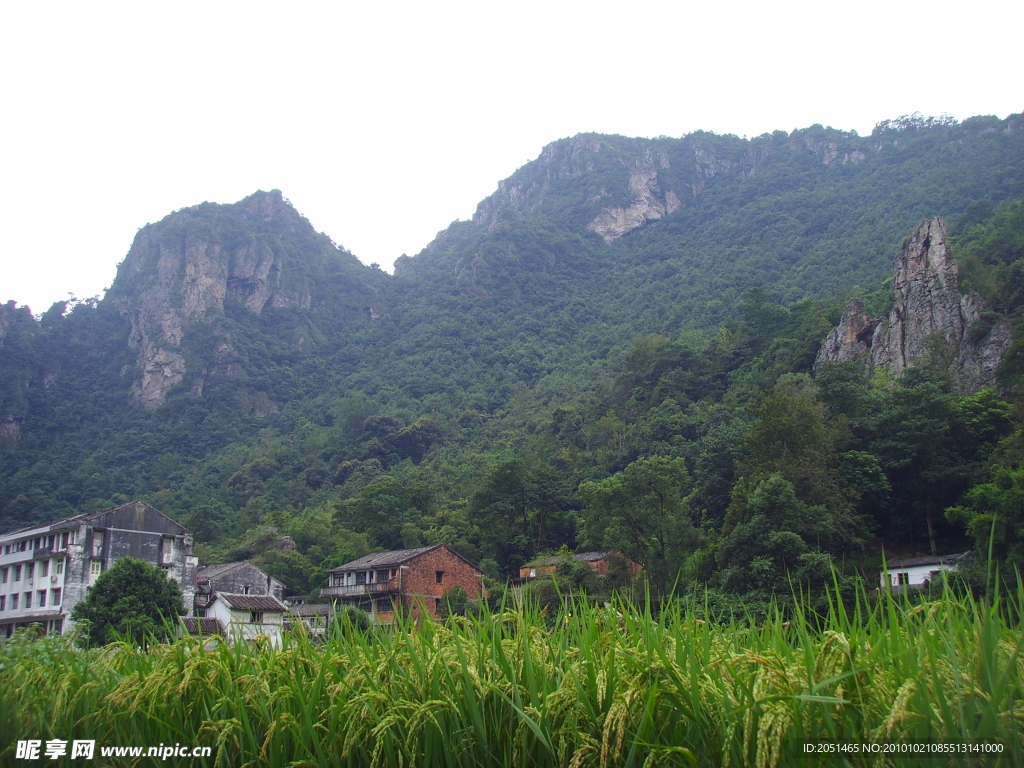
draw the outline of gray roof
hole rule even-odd
[[[606,558],[614,554],[618,554],[619,550],[611,551],[593,551],[573,554],[572,559],[577,561],[586,562],[595,562]],[[557,555],[542,557],[530,562],[525,567],[531,567],[553,565],[558,564],[561,560],[561,556]]]
[[[217,592],[215,598],[223,601],[232,609],[239,610],[284,612],[288,609],[273,596],[259,595],[243,595]]]
[[[265,575],[269,575],[258,566],[249,561],[237,561],[226,563],[205,565],[200,567],[197,572],[197,579],[212,579],[231,571],[241,566],[248,565],[258,570]]]
[[[330,616],[332,611],[332,606],[327,603],[311,603],[289,607],[289,613],[296,616]]]
[[[971,555],[970,551],[955,554],[938,556],[928,556],[902,559],[887,561],[885,565],[887,569],[917,567],[931,565],[953,564],[965,559]]]
[[[208,635],[221,634],[221,628],[216,618],[208,617],[199,618],[195,617],[182,617],[181,620],[187,632],[194,635],[197,634]]]
[[[329,573],[356,570],[368,570],[402,564],[420,555],[444,545],[438,545],[416,548],[372,553],[330,570]]]
[[[184,526],[145,502],[137,499],[131,502],[106,508],[91,513],[83,513],[55,521],[38,523],[5,532],[0,535],[5,536],[15,535],[38,529],[45,529],[49,532],[61,530],[79,525],[90,520],[96,519],[114,511],[133,506],[140,505],[148,508],[180,529],[187,532]]]

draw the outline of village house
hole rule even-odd
[[[956,571],[959,565],[971,556],[971,551],[941,556],[928,556],[893,560],[885,562],[885,568],[881,570],[880,577],[881,586],[896,591],[923,587],[942,571]]]
[[[284,602],[288,609],[288,613],[284,617],[286,630],[302,625],[310,636],[314,638],[323,637],[326,633],[334,614],[332,603],[318,601],[312,602],[305,596],[300,595],[298,599],[288,598]]]
[[[610,563],[614,565],[616,560],[628,570],[631,577],[638,575],[642,569],[640,565],[623,555],[619,549],[611,551],[595,551],[572,554],[571,557],[574,561],[586,563],[600,578],[608,575]],[[538,558],[521,567],[519,573],[519,581],[525,581],[553,575],[562,560],[562,555],[552,555]]]
[[[192,609],[198,560],[191,555],[193,539],[189,531],[145,502],[134,502],[41,525],[24,528],[0,535],[0,637],[9,636],[18,628],[38,624],[48,633],[63,634],[71,629],[70,616],[76,604],[83,599],[98,577],[122,557],[131,556],[161,567],[168,576],[181,584],[186,611]]]
[[[195,594],[195,616],[203,616],[205,607],[217,592],[246,595],[270,595],[280,601],[284,598],[285,586],[282,582],[271,576],[254,564],[247,561],[234,562],[201,566],[198,570]]]
[[[182,623],[187,633],[202,637],[219,635],[231,642],[243,641],[254,642],[265,637],[272,647],[281,648],[285,614],[288,609],[273,595],[235,594],[216,592],[204,607],[204,616],[182,618]]]
[[[282,631],[289,625],[285,614],[289,609],[282,603],[285,585],[248,560],[202,566],[198,569],[194,603],[194,617],[183,619],[184,630],[190,634],[205,637],[218,634],[232,642],[240,639],[251,641],[262,635],[267,637],[275,647],[280,647]]]
[[[329,585],[320,590],[320,596],[347,606],[356,606],[368,612],[375,623],[388,623],[394,621],[396,609],[418,618],[421,609],[437,618],[445,592],[457,586],[463,588],[470,600],[483,598],[482,570],[446,545],[441,544],[426,547],[375,553],[357,559],[329,571]]]

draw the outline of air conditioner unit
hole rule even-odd
[[[51,584],[55,584],[59,583],[59,580],[57,575],[51,575],[50,580]]]

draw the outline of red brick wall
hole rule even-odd
[[[452,586],[462,586],[470,599],[481,599],[481,572],[443,545],[406,562],[407,567],[401,571],[401,587],[406,607],[414,609],[414,615],[418,614],[416,607],[422,602],[432,616],[437,616],[437,598],[441,598]],[[442,583],[438,584],[436,578],[436,571],[443,571]]]

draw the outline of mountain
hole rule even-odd
[[[210,377],[239,375],[245,357],[229,319],[238,312],[260,317],[267,313],[305,310],[308,320],[288,330],[289,342],[303,352],[313,351],[328,330],[344,335],[346,324],[356,324],[384,310],[385,277],[367,269],[350,253],[335,246],[325,235],[319,234],[275,191],[257,193],[236,204],[225,206],[204,204],[176,212],[158,224],[142,228],[121,265],[106,301],[113,302],[132,325],[128,344],[138,352],[137,366],[139,375],[132,388],[132,401],[148,409],[162,405],[169,391],[186,379],[192,393],[199,397]]]
[[[960,392],[972,392],[997,385],[996,373],[1011,342],[1011,329],[1007,322],[980,322],[985,309],[984,301],[975,290],[960,291],[959,269],[947,245],[947,223],[939,217],[922,223],[905,242],[894,263],[894,302],[886,317],[871,317],[860,300],[851,301],[840,323],[827,337],[817,355],[816,365],[864,358],[869,374],[876,368],[888,368],[894,376],[936,354],[947,355],[950,374]]]
[[[898,329],[888,276],[902,239],[921,221],[945,216],[961,271],[940,273],[972,296],[958,337],[988,333],[1007,342],[1016,327],[1016,202],[1024,192],[1024,117],[954,121],[911,117],[880,124],[868,138],[820,126],[744,139],[701,132],[680,138],[639,139],[586,134],[552,143],[481,202],[472,220],[453,223],[417,256],[398,259],[394,276],[361,264],[298,214],[278,191],[259,192],[234,205],[195,205],[141,229],[102,302],[58,303],[37,320],[13,303],[0,308],[0,525],[9,528],[142,497],[191,526],[208,557],[258,555],[275,574],[311,589],[325,568],[369,548],[444,542],[507,573],[538,550],[615,544],[591,521],[580,485],[613,477],[649,456],[669,456],[697,522],[685,548],[713,576],[716,540],[743,522],[769,474],[781,474],[797,505],[826,510],[833,554],[877,533],[911,545],[922,529],[896,510],[898,463],[889,449],[895,425],[873,432],[895,395],[843,366],[809,379],[820,346],[852,300],[873,328]],[[964,535],[941,521],[941,503],[955,503],[984,470],[983,460],[1008,428],[999,405],[984,406],[994,420],[981,442],[960,439],[953,451],[966,469],[920,517],[939,540]],[[796,434],[819,434],[815,456],[778,466],[762,432],[773,397],[811,419]],[[957,390],[938,382],[950,409],[995,375],[991,354],[986,376]],[[270,526],[296,539],[298,552],[275,554],[266,542]],[[1014,392],[1013,366],[1004,363],[1003,396]],[[1004,357],[1018,359],[1014,339]],[[775,480],[771,494],[790,493]]]

